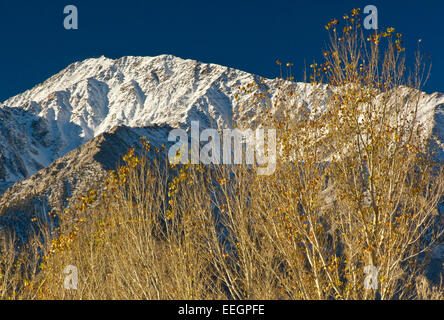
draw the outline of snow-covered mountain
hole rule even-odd
[[[0,194],[13,184],[31,176],[40,170],[47,167],[56,160],[101,134],[108,132],[116,126],[137,127],[148,127],[156,125],[165,125],[173,128],[189,124],[191,120],[199,120],[202,127],[222,128],[231,127],[235,119],[248,119],[253,122],[255,112],[253,104],[245,103],[252,95],[242,94],[236,99],[239,88],[253,81],[260,82],[260,77],[238,70],[214,64],[201,63],[193,60],[186,60],[169,55],[162,55],[155,57],[125,57],[115,60],[104,57],[90,59],[72,64],[46,81],[23,93],[4,101],[0,108]],[[444,95],[436,93],[432,95],[424,95],[420,114],[422,121],[444,141]],[[310,103],[311,86],[303,83],[295,83],[296,90],[302,93],[306,104]],[[263,91],[269,90],[271,97],[275,95],[279,80],[262,79]]]
[[[237,70],[217,65],[182,59],[169,55],[153,57],[124,57],[115,61],[104,57],[74,63],[36,87],[5,101],[0,108],[0,192],[13,183],[28,177],[45,167],[63,155],[102,133],[110,130],[117,125],[140,127],[165,124],[175,127],[188,123],[192,120],[199,120],[204,126],[221,127],[230,126],[234,117],[249,111],[239,112],[237,107],[246,97],[235,101],[235,88],[248,83],[255,79],[259,82],[259,77]],[[266,80],[264,85],[273,87],[274,80]]]

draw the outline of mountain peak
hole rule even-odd
[[[201,121],[202,126],[221,127],[232,127],[233,118],[249,110],[239,111],[239,104],[248,100],[249,96],[242,97],[239,101],[234,98],[239,87],[259,78],[245,72],[217,65],[182,59],[171,55],[165,54],[153,57],[124,56],[118,59],[111,59],[103,56],[73,63],[47,80],[31,89],[8,99],[0,110],[0,153],[2,157],[0,168],[0,181],[14,182],[26,178],[65,154],[100,134],[106,132],[119,125],[131,127],[144,127],[156,125],[167,125],[173,127],[183,126],[193,120]],[[274,80],[266,80],[265,86],[274,87]]]
[[[239,88],[255,81],[259,83],[259,77],[242,71],[214,64],[205,63],[164,54],[153,57],[126,56],[118,59],[111,59],[103,56],[74,63],[35,87],[9,99],[0,108],[0,192],[13,183],[30,176],[72,150],[77,148],[102,133],[108,132],[116,126],[139,127],[166,126],[174,128],[189,125],[191,121],[199,121],[201,128],[207,127],[220,128],[232,127],[235,120],[242,119],[254,124],[257,105],[249,103],[253,93],[240,95],[240,99],[236,99]],[[443,121],[437,115],[436,106],[444,103],[443,95],[426,95],[420,115],[430,128],[436,128]],[[295,90],[303,94],[302,104],[310,105],[310,95],[314,92],[311,87],[303,83],[295,83]],[[274,98],[280,82],[276,80],[263,79],[261,86]],[[444,133],[439,137],[444,139]]]

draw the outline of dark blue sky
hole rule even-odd
[[[0,0],[0,101],[32,87],[64,68],[72,62],[103,55],[113,58],[129,55],[152,56],[167,53],[182,57],[229,66],[267,77],[275,77],[280,73],[274,61],[279,58],[282,62],[292,61],[296,72],[296,80],[302,80],[304,58],[308,65],[314,59],[318,59],[327,39],[327,35],[323,25],[332,18],[340,18],[352,8],[373,4],[379,9],[379,28],[392,26],[404,34],[407,49],[416,47],[417,38],[423,38],[423,49],[432,56],[433,65],[431,78],[426,88],[427,92],[444,91],[444,0],[398,1],[336,1],[330,0],[284,1],[206,0],[202,1],[134,0],[117,1],[55,0],[28,1],[16,0]],[[79,12],[79,29],[67,31],[63,27],[63,8],[70,3],[76,5]]]

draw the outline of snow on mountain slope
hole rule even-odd
[[[223,66],[182,59],[169,55],[162,55],[155,57],[124,57],[115,60],[104,57],[90,59],[72,64],[46,81],[27,91],[5,101],[0,107],[0,194],[14,183],[30,176],[64,155],[102,133],[107,132],[117,125],[132,127],[145,127],[154,125],[183,126],[194,120],[200,121],[201,127],[213,127],[218,128],[231,127],[234,119],[244,118],[254,122],[255,105],[245,103],[252,95],[241,95],[239,99],[235,99],[239,87],[255,81],[260,82],[259,77],[245,72]],[[422,121],[444,141],[444,96],[438,93],[431,95],[424,95],[420,114]],[[295,83],[296,91],[303,94],[306,105],[310,105],[311,86],[303,83]],[[264,79],[263,90],[270,90],[271,96],[275,96],[279,81]]]
[[[253,76],[245,72],[211,64],[206,64],[191,60],[184,60],[168,55],[155,57],[126,57],[116,60],[106,58],[90,59],[72,64],[61,72],[34,88],[5,101],[6,105],[12,107],[22,107],[26,110],[31,110],[50,121],[56,121],[60,128],[69,122],[78,126],[81,131],[81,137],[89,139],[119,124],[134,126],[165,123],[183,123],[196,116],[218,125],[230,125],[233,95],[232,88],[251,81]]]
[[[182,59],[169,55],[155,57],[125,57],[115,60],[103,57],[74,63],[36,87],[5,101],[0,110],[0,192],[15,182],[28,177],[60,157],[101,133],[106,132],[117,125],[140,127],[158,124],[165,124],[175,127],[188,123],[192,120],[199,120],[203,126],[223,127],[231,126],[234,113],[239,113],[237,107],[245,98],[235,101],[235,89],[259,77],[237,70],[217,65]],[[266,85],[273,85],[273,80],[266,80]]]

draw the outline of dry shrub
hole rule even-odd
[[[275,128],[278,133],[279,158],[274,175],[258,177],[256,167],[238,166],[169,165],[166,158],[151,155],[149,142],[142,140],[146,154],[138,156],[132,148],[124,158],[125,164],[109,176],[105,190],[91,191],[63,214],[57,234],[45,247],[40,270],[20,292],[22,297],[53,299],[442,299],[442,286],[432,286],[424,276],[424,255],[442,242],[443,227],[437,208],[443,194],[443,173],[441,164],[435,162],[430,135],[418,119],[424,68],[419,54],[413,76],[407,77],[400,34],[389,28],[386,32],[365,37],[360,25],[359,10],[354,10],[343,19],[346,26],[340,33],[338,21],[333,20],[326,26],[331,32],[331,45],[322,64],[313,64],[312,82],[301,92],[290,76],[287,82],[283,80],[277,98],[272,100],[261,84],[252,84],[243,91],[255,93],[253,103],[267,107],[255,117],[262,126]],[[75,265],[79,272],[78,290],[64,290],[64,267]],[[377,267],[377,289],[365,288],[367,266]]]

